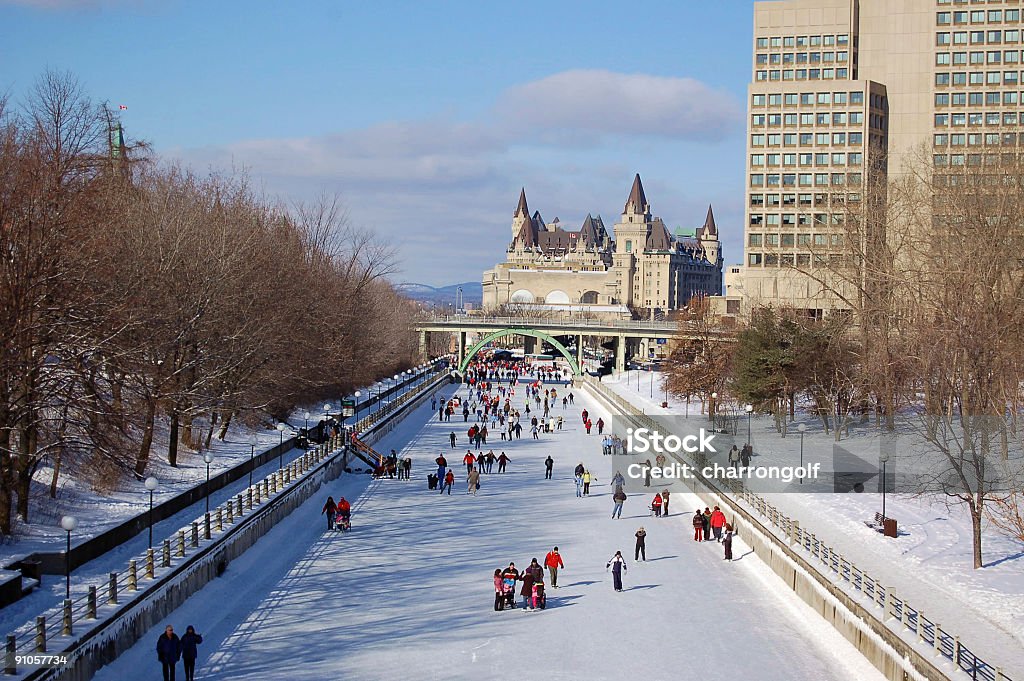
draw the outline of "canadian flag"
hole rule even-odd
[[[119,105],[119,110],[126,110],[129,108],[125,105]]]

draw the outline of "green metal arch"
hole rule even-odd
[[[520,328],[510,328],[489,333],[469,348],[459,365],[458,372],[463,374],[471,359],[484,347],[495,339],[510,335],[530,336],[550,343],[561,355],[567,359],[575,375],[579,375],[581,372],[576,360],[568,350],[553,337],[546,333],[530,329]]]

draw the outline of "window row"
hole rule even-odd
[[[749,253],[747,265],[753,267],[803,267],[822,266],[841,267],[846,261],[846,255],[837,253],[829,254],[815,254],[799,253],[795,254]]]
[[[747,245],[753,247],[773,246],[778,247],[813,246],[825,246],[842,247],[844,243],[844,234],[827,234],[793,233],[771,234],[750,233],[748,237]],[[827,216],[815,215],[815,224],[827,224]],[[823,222],[818,222],[819,217],[823,218]],[[799,216],[802,218],[811,216]]]
[[[844,153],[838,152],[834,153],[818,153],[750,154],[750,166],[765,166],[794,165],[807,166],[814,165],[818,166],[839,165],[861,166],[863,162],[863,154],[859,152]]]
[[[762,127],[766,125],[770,127],[805,125],[862,125],[864,121],[864,113],[859,111],[849,112],[794,113],[776,114],[751,114],[751,127]]]
[[[1020,41],[1020,29],[1011,30],[989,30],[942,32],[936,33],[935,42],[937,46],[981,44],[1016,43]],[[780,63],[774,61],[770,63]]]
[[[833,205],[842,205],[848,203],[856,203],[860,201],[860,193],[851,193],[847,194],[829,192],[831,193],[817,193],[751,194],[750,199],[750,207],[755,209],[772,208],[780,206],[786,207],[795,206],[806,207],[815,206],[820,207],[829,205],[830,198]]]
[[[808,69],[764,70],[755,70],[755,81],[769,81],[816,80],[849,79],[849,70],[845,68],[827,68],[821,69],[813,68]]]
[[[789,47],[818,47],[847,46],[849,42],[849,34],[834,35],[770,37],[760,37],[756,39],[756,45],[758,49]]]
[[[1024,113],[1005,112],[1000,116],[999,112],[977,113],[942,113],[934,115],[934,126],[939,127],[957,126],[1006,125],[1024,125]]]
[[[864,104],[864,93],[860,91],[844,92],[795,93],[775,94],[753,94],[750,99],[753,107],[772,106],[788,106],[829,105]]]
[[[1013,146],[1017,144],[1018,137],[1017,133],[1007,133],[973,133],[935,134],[933,141],[935,146],[979,146],[983,145],[990,146]]]
[[[760,53],[755,54],[755,64],[762,65],[803,64],[815,64],[844,63],[849,61],[849,51],[844,51],[832,52]],[[999,30],[991,33],[1001,33]],[[1008,38],[1006,42],[1011,42]]]
[[[848,144],[852,146],[858,146],[863,144],[863,132],[820,132],[818,133],[789,133],[751,134],[751,145],[756,147],[763,146],[811,146],[815,145],[824,146],[840,146]]]
[[[998,10],[942,11],[936,13],[936,25],[960,24],[997,23],[1004,21],[1009,22],[1017,22],[1020,18],[1020,9],[1009,9],[1005,10]]]
[[[956,66],[973,65],[1015,64],[1024,61],[1024,52],[1017,50],[993,50],[983,51],[938,52],[935,56],[935,66],[942,66],[958,65]]]
[[[1003,104],[1010,105],[1015,105],[1020,101],[1024,101],[1024,92],[1010,91],[1008,92],[969,92],[937,93],[934,97],[935,107],[962,106],[990,106]]]
[[[755,187],[800,186],[804,187],[817,186],[843,186],[847,185],[860,186],[862,179],[862,173],[772,173],[768,174],[752,173],[750,177],[750,186]]]
[[[991,86],[1008,85],[1016,85],[1024,80],[1024,71],[989,71],[985,72],[978,71],[970,72],[935,73],[935,84],[940,87],[947,86],[976,86],[987,85]]]

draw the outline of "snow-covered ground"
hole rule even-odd
[[[567,411],[565,431],[510,443],[492,442],[495,452],[506,451],[512,460],[508,473],[484,475],[479,496],[468,496],[459,460],[466,450],[448,448],[448,432],[467,429],[460,418],[442,424],[425,404],[376,446],[380,451],[394,448],[413,459],[412,482],[343,476],[284,520],[217,579],[152,629],[147,636],[94,678],[106,681],[136,679],[145,671],[157,679],[154,649],[158,634],[170,623],[179,633],[192,623],[203,636],[196,679],[557,679],[755,679],[759,681],[814,679],[881,679],[880,675],[843,639],[787,589],[740,541],[735,545],[736,562],[724,562],[719,544],[695,544],[687,535],[695,501],[684,494],[672,498],[672,517],[656,520],[648,515],[646,497],[630,497],[621,520],[612,520],[607,458],[601,456],[598,435],[586,436],[577,416],[581,407],[609,416],[577,392],[575,409]],[[557,544],[567,565],[543,612],[493,611],[492,573],[512,561],[521,569]],[[327,533],[320,510],[327,493],[355,498],[352,533]],[[426,490],[425,478],[443,451],[459,473],[450,497]],[[626,591],[616,594],[604,565],[617,549],[627,557]],[[581,460],[597,476],[590,497],[577,499],[571,469]],[[648,530],[646,562],[633,561],[634,532],[642,525]],[[555,459],[554,480],[544,480],[542,461],[549,454]]]
[[[819,493],[764,493],[766,499],[875,578],[895,589],[896,593],[952,633],[977,654],[992,664],[1001,665],[1012,678],[1024,678],[1024,544],[1001,534],[986,522],[983,532],[985,568],[973,570],[971,523],[964,506],[947,507],[942,499],[889,493],[886,500],[886,515],[898,519],[900,535],[897,539],[886,538],[863,524],[882,508],[879,493],[845,494]],[[688,413],[695,429],[709,426],[699,401],[684,402],[670,397],[668,410],[660,406],[665,397],[659,374],[655,373],[654,398],[650,397],[651,372],[633,372],[604,378],[601,382],[652,416]],[[755,417],[750,422],[757,466],[800,464],[800,437],[794,428],[782,439],[769,416]],[[824,433],[819,420],[797,413],[797,423],[805,423],[804,461],[832,463],[834,436]],[[869,436],[869,429],[854,429],[850,443]],[[746,441],[745,419],[740,421],[740,440]],[[710,458],[725,463],[725,454]]]

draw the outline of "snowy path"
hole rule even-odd
[[[214,582],[187,602],[96,679],[137,679],[142,668],[160,678],[153,651],[157,635],[168,622],[179,632],[192,623],[204,636],[197,679],[327,679],[466,678],[620,679],[627,674],[648,680],[686,678],[782,680],[881,678],[856,651],[797,599],[740,543],[736,548],[737,562],[725,564],[718,544],[696,545],[685,537],[693,502],[681,494],[672,497],[673,517],[655,522],[646,512],[647,498],[630,497],[621,520],[610,521],[609,459],[602,457],[596,434],[588,437],[578,424],[580,406],[602,413],[577,395],[576,409],[566,412],[567,429],[541,439],[492,444],[513,458],[507,474],[484,475],[479,497],[466,496],[463,467],[450,497],[427,491],[425,479],[439,450],[460,459],[465,449],[449,450],[446,435],[454,429],[464,442],[465,423],[440,424],[425,406],[377,446],[382,451],[394,447],[414,458],[413,481],[374,481],[346,476],[288,517]],[[492,572],[514,560],[520,569],[558,544],[567,566],[545,612],[493,611]],[[345,536],[326,533],[319,509],[327,493],[361,496],[355,505],[353,531]],[[576,499],[570,471],[581,459],[598,478],[590,498]],[[615,594],[604,566],[616,549],[627,556],[626,592]],[[633,534],[641,524],[648,529],[648,561],[633,563]],[[555,460],[555,480],[544,481],[542,460],[549,452]]]

